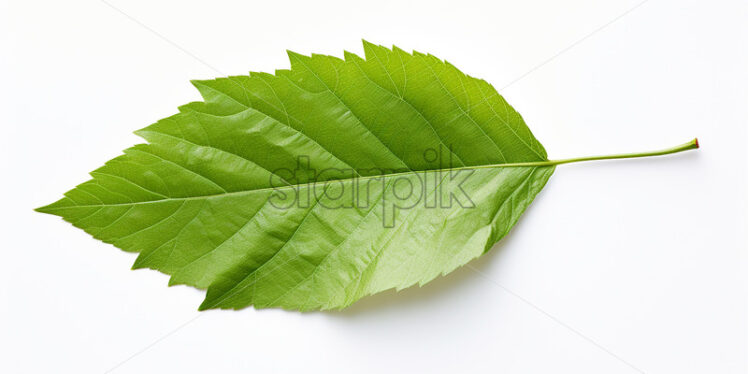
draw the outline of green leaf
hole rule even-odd
[[[488,82],[465,75],[452,65],[433,56],[382,47],[364,42],[366,59],[347,52],[344,59],[321,55],[303,56],[289,51],[292,69],[192,82],[205,100],[181,106],[179,113],[136,132],[149,143],[136,145],[91,173],[92,179],[67,192],[61,200],[37,210],[58,215],[98,239],[129,252],[139,252],[133,268],[152,268],[170,275],[170,284],[184,284],[208,290],[201,308],[279,307],[300,310],[343,308],[371,293],[423,284],[483,254],[506,235],[552,174],[556,164],[575,160],[547,161],[546,152],[517,113]]]

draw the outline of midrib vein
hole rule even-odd
[[[259,193],[277,190],[285,190],[299,188],[304,188],[318,184],[323,184],[329,182],[337,182],[350,183],[354,181],[359,181],[380,178],[390,178],[408,175],[422,174],[444,172],[454,172],[462,170],[485,169],[511,167],[532,167],[549,166],[556,165],[551,161],[540,161],[536,162],[509,163],[471,166],[425,170],[410,171],[379,175],[372,175],[359,177],[335,179],[297,184],[275,187],[269,187],[247,190],[234,191],[223,193],[196,196],[178,197],[171,197],[162,199],[132,202],[108,204],[94,204],[47,208],[41,210],[47,212],[59,211],[69,209],[80,208],[109,207],[139,205],[161,203],[173,201],[185,201],[203,199],[219,198],[233,196],[238,196],[255,193]]]

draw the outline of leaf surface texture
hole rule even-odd
[[[291,69],[193,82],[205,101],[184,105],[177,114],[135,132],[148,142],[134,146],[91,173],[92,178],[67,192],[62,199],[38,210],[58,215],[102,241],[138,255],[133,268],[152,268],[170,275],[170,284],[184,284],[208,290],[201,308],[279,307],[298,310],[340,309],[371,293],[423,284],[478,257],[506,235],[554,171],[554,166],[511,166],[517,163],[547,161],[546,152],[516,111],[487,82],[465,75],[452,65],[432,56],[364,43],[365,58],[346,52],[344,59],[320,55],[304,56],[289,51]]]

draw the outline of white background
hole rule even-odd
[[[638,1],[368,1],[111,1],[113,7],[96,0],[44,1],[0,1],[1,200],[2,254],[0,262],[0,372],[140,373],[149,372],[364,373],[465,372],[488,373],[748,373],[748,280],[746,183],[748,103],[748,1],[698,1],[650,0],[637,7]],[[344,312],[303,314],[274,310],[196,312],[204,293],[185,286],[167,288],[167,276],[150,270],[129,271],[135,257],[97,241],[55,217],[31,212],[87,178],[87,173],[140,140],[131,132],[174,113],[177,106],[200,98],[188,80],[289,67],[284,50],[342,55],[343,48],[361,54],[360,39],[433,53],[472,75],[491,81],[526,120],[553,158],[658,149],[699,137],[702,149],[664,158],[562,165],[509,236],[484,258],[424,287],[368,297]]]

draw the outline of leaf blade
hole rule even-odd
[[[289,51],[291,70],[193,82],[205,101],[182,106],[179,113],[136,132],[149,143],[136,145],[92,173],[92,179],[67,192],[61,200],[37,210],[58,215],[97,238],[127,251],[140,252],[133,268],[152,268],[170,275],[170,284],[183,284],[209,290],[200,308],[278,307],[301,310],[342,308],[363,297],[386,289],[422,285],[484,253],[507,233],[554,172],[554,166],[516,166],[521,162],[546,161],[546,152],[518,115],[489,84],[466,75],[435,57],[364,43],[366,59],[347,53],[344,60],[329,56],[302,56]],[[361,206],[353,192],[366,180],[367,205]],[[293,194],[299,204],[281,209],[275,205]],[[453,173],[471,172],[470,178],[455,180]],[[473,207],[462,207],[461,195],[467,196]],[[413,185],[424,186],[422,195],[414,196]],[[335,206],[340,200],[352,202],[348,207]],[[448,200],[451,206],[428,206]]]

